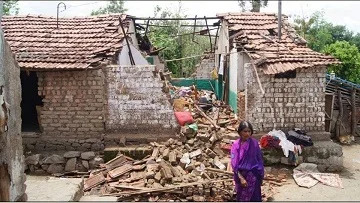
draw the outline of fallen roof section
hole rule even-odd
[[[53,17],[33,16],[29,15],[25,16],[7,16],[3,17],[1,24],[4,31],[4,35],[16,57],[20,68],[28,70],[62,70],[67,69],[76,70],[96,68],[99,63],[105,59],[115,56],[121,49],[124,36],[121,30],[119,19],[120,17],[124,21],[125,33],[128,29],[130,20],[125,14],[113,14],[109,15],[105,15],[86,17],[62,18],[57,19]],[[57,29],[57,22],[59,27]]]
[[[248,51],[250,57],[254,62],[255,65],[263,70],[265,74],[275,74],[297,69],[298,68],[314,68],[320,66],[325,66],[333,64],[339,64],[340,62],[333,57],[314,51],[307,47],[306,41],[298,35],[297,36],[295,29],[291,26],[287,20],[287,16],[282,15],[282,33],[280,41],[278,37],[278,20],[276,14],[268,13],[262,13],[246,12],[244,13],[232,13],[218,14],[219,17],[228,22],[228,26],[230,38],[234,38],[234,41],[238,49]]]

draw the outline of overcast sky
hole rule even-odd
[[[317,11],[324,11],[326,20],[335,24],[346,25],[351,30],[355,32],[360,32],[360,19],[359,17],[360,1],[282,1],[282,7],[283,13],[287,15],[295,15],[308,16]],[[188,16],[216,16],[216,13],[232,12],[236,12],[240,11],[237,1],[182,1],[182,7]],[[126,1],[124,6],[128,9],[127,14],[139,17],[146,17],[153,16],[154,7],[157,5],[164,8],[175,10],[178,4],[178,1]],[[49,16],[56,16],[56,6],[61,1],[19,1],[20,10],[19,14],[23,15],[30,14],[39,14]],[[90,15],[91,11],[105,5],[107,1],[63,1],[66,5],[67,9],[60,13],[60,17],[83,16]],[[278,2],[269,0],[268,7],[261,9],[265,12],[277,12]]]

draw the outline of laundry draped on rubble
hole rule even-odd
[[[289,157],[289,153],[292,152],[300,154],[302,153],[301,146],[297,145],[296,145],[287,139],[285,134],[283,131],[279,130],[273,130],[268,133],[268,134],[272,136],[277,137],[280,141],[279,145],[280,145],[282,149],[285,156],[285,157]]]
[[[312,146],[313,144],[311,137],[306,135],[306,132],[303,131],[299,129],[295,128],[295,129],[288,132],[288,136],[287,139],[295,144],[305,146]]]
[[[278,149],[276,148],[281,148],[279,144],[280,143],[280,139],[277,137],[269,135],[266,135],[262,136],[260,140],[260,144],[261,148],[265,149],[269,149],[273,148]]]
[[[317,164],[307,163],[303,163],[298,166],[298,167],[294,169],[293,177],[295,181],[299,186],[303,187],[310,188],[314,186],[319,182],[325,185],[331,186],[332,187],[343,188],[342,182],[338,174],[326,173],[320,173],[317,168]]]

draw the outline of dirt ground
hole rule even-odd
[[[281,187],[277,188],[278,193],[274,195],[273,201],[360,201],[360,197],[359,193],[360,189],[360,143],[358,142],[350,146],[343,146],[344,164],[345,170],[339,174],[343,183],[344,189],[335,188],[323,185],[320,183],[309,189],[298,186],[292,178],[288,182],[290,183]]]

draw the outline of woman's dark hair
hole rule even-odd
[[[241,121],[237,130],[237,131],[240,135],[240,132],[246,128],[249,128],[251,132],[251,136],[253,133],[253,126],[251,125],[252,124],[246,121]]]

